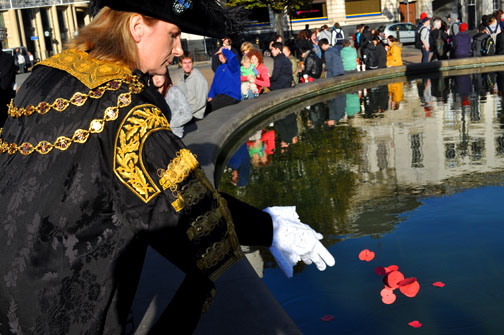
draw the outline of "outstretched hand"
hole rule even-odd
[[[319,240],[323,238],[322,234],[318,233],[307,225],[300,222],[294,207],[270,207],[263,210],[272,216],[274,231],[273,242],[270,250],[275,258],[279,266],[288,277],[292,277],[293,273],[293,266],[300,260],[307,264],[315,264],[317,268],[321,271],[325,270],[327,266],[333,266],[335,262],[334,258]]]

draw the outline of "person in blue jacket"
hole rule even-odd
[[[240,62],[234,53],[230,50],[222,46],[217,53],[221,62],[215,73],[208,95],[208,100],[206,114],[207,114],[221,108],[238,103],[241,99],[241,95]]]
[[[330,47],[329,41],[326,39],[320,39],[319,44],[320,48],[324,51],[325,68],[326,74],[326,78],[329,78],[341,75],[345,74],[344,73],[343,63],[341,58],[340,51],[337,47]]]
[[[459,29],[459,34],[455,35],[453,44],[454,58],[465,58],[471,56],[471,51],[472,39],[470,35],[466,33],[467,27],[467,23],[461,23]]]

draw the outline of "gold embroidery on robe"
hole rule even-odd
[[[75,77],[90,89],[93,89],[109,81],[122,78],[126,75],[131,75],[132,73],[130,69],[124,65],[118,62],[112,62],[100,60],[92,57],[85,52],[77,51],[74,49],[68,49],[37,64],[37,66],[42,65],[62,70],[70,74]]]
[[[147,172],[142,161],[142,146],[146,139],[152,132],[160,130],[170,130],[169,123],[159,108],[150,104],[144,104],[133,108],[124,119],[117,133],[114,148],[114,171],[117,177],[136,195],[146,203],[161,192]]]
[[[185,180],[189,175],[193,171],[198,167],[198,162],[195,156],[187,149],[181,149],[173,160],[169,164],[165,170],[160,169],[157,174],[160,178],[159,182],[163,190],[171,189],[172,194],[176,199],[172,204],[173,208],[178,212],[185,207],[185,200],[179,193],[178,184]]]

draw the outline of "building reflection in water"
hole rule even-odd
[[[219,188],[262,208],[272,205],[296,205],[301,218],[328,237],[330,244],[351,236],[373,235],[380,236],[392,230],[400,221],[398,214],[416,208],[419,204],[418,195],[425,196],[448,193],[455,189],[478,186],[492,181],[484,175],[504,171],[504,114],[502,110],[502,93],[504,89],[504,73],[482,73],[447,78],[436,77],[389,84],[326,98],[310,106],[298,109],[284,118],[257,130],[230,160],[224,172]]]

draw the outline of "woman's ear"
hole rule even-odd
[[[141,15],[137,14],[133,14],[130,18],[129,24],[130,32],[135,42],[138,43],[140,42],[143,36],[144,32],[144,21]]]

